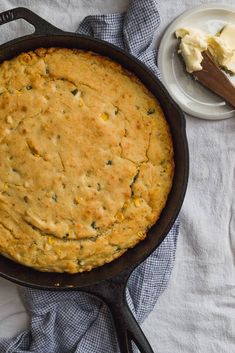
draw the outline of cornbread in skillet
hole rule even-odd
[[[20,263],[42,271],[66,272],[73,273],[87,271],[115,259],[146,237],[147,230],[156,222],[166,202],[172,183],[174,166],[172,142],[168,126],[158,102],[139,80],[116,63],[107,58],[86,51],[58,48],[42,49],[22,54],[12,60],[6,61],[0,66],[0,253]]]

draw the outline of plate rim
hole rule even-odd
[[[158,46],[158,54],[157,63],[161,74],[165,71],[161,69],[164,64],[164,52],[165,46],[168,40],[170,35],[171,35],[176,22],[178,22],[182,19],[191,15],[201,10],[225,10],[231,12],[235,14],[235,6],[231,5],[223,4],[217,4],[203,4],[192,8],[185,11],[175,18],[166,28],[161,38],[160,42]],[[162,76],[162,81],[164,85],[176,103],[180,106],[183,111],[193,117],[194,117],[206,120],[224,120],[235,116],[235,111],[228,112],[223,114],[222,116],[216,117],[206,113],[201,113],[194,110],[188,107],[179,99],[174,94],[165,80]]]

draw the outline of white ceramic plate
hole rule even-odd
[[[181,27],[192,27],[201,29],[208,33],[214,34],[224,26],[227,22],[235,23],[235,7],[224,5],[204,5],[185,12],[173,21],[164,33],[159,47],[158,60],[158,65],[162,76],[162,80],[172,97],[181,107],[187,113],[198,118],[216,120],[235,117],[235,109],[226,104],[223,100],[195,81],[192,76],[186,72],[184,64],[182,60],[177,52],[179,43],[174,34],[175,30]],[[235,85],[235,77],[230,78]]]

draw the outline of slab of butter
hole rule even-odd
[[[211,35],[204,32],[198,29],[188,28],[181,28],[175,32],[177,38],[181,39],[180,43],[179,50],[185,62],[186,66],[186,70],[190,73],[202,70],[201,62],[203,61],[202,52],[208,49],[215,61],[220,67],[233,74],[235,74],[235,25],[227,24],[220,32],[215,35]]]
[[[181,28],[175,32],[177,38],[181,38],[179,48],[179,52],[182,56],[185,62],[187,72],[192,73],[192,72],[202,70],[201,61],[202,63],[203,58],[201,53],[207,49],[208,45],[208,39],[206,34],[202,31],[198,29],[188,28]]]
[[[208,43],[208,48],[211,54],[219,66],[229,72],[235,74],[235,25],[229,24],[227,24],[218,35],[210,37]]]

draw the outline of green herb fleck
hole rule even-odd
[[[70,92],[75,96],[78,92],[78,89],[75,89]]]
[[[59,201],[58,200],[58,197],[55,193],[54,195],[53,193],[52,198],[54,201],[55,202]]]
[[[108,160],[106,164],[107,165],[112,165],[113,164],[112,160]]]
[[[94,220],[91,224],[91,226],[94,230],[95,229],[97,228],[96,223]]]
[[[163,159],[160,163],[161,166],[164,166],[166,163],[167,162],[166,159]]]
[[[115,106],[115,115],[117,115],[119,113],[120,109],[119,108]]]
[[[155,108],[149,108],[147,112],[147,115],[150,115],[155,113]]]
[[[101,186],[100,183],[97,183],[97,191],[100,191],[101,190]]]
[[[77,259],[77,264],[81,266],[83,266],[85,264],[84,260]]]
[[[66,233],[63,237],[63,239],[67,239],[69,235],[69,233]]]
[[[31,85],[27,85],[26,88],[27,90],[31,90],[32,88],[32,86]]]
[[[115,252],[119,252],[121,249],[121,247],[120,246],[116,246],[115,248]]]

